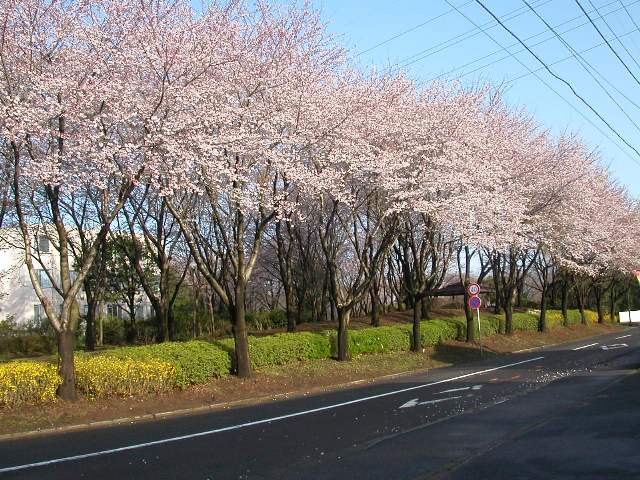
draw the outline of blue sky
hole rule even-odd
[[[603,161],[634,196],[640,197],[640,157],[615,136],[567,87],[543,69],[535,73],[564,97],[584,118],[486,35],[474,27],[470,20],[483,27],[490,35],[533,71],[541,68],[541,64],[501,27],[473,0],[448,0],[468,18],[449,7],[446,0],[314,0],[315,6],[320,9],[332,32],[340,35],[342,43],[359,55],[358,60],[364,68],[376,65],[380,69],[402,65],[411,77],[419,81],[428,81],[442,74],[451,78],[462,75],[462,81],[471,83],[480,80],[507,84],[507,99],[511,104],[524,106],[546,127],[557,133],[567,131],[578,132],[590,147],[599,149]],[[640,86],[605,44],[601,38],[574,0],[526,0],[578,53],[587,50],[581,56],[600,73],[594,75],[622,108],[617,107],[604,91],[589,75],[567,49],[521,0],[481,0],[547,64],[554,64],[550,68],[573,85],[576,91],[592,105],[626,141],[640,151]],[[636,78],[640,79],[640,0],[579,0],[582,5]],[[371,47],[442,14],[442,16],[376,48]],[[485,59],[464,67],[468,63],[493,53]]]

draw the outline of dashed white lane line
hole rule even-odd
[[[451,400],[456,399],[462,398],[462,396],[455,396],[425,401],[420,402],[418,398],[413,399],[403,404],[398,408],[409,408],[421,405],[435,404]]]
[[[626,334],[628,335],[618,336],[620,337],[615,337],[615,339],[619,339],[626,338],[631,336],[631,334]]]
[[[446,391],[437,392],[436,395],[448,393],[452,393],[457,392],[469,390],[472,387],[462,387],[460,388],[456,388],[445,390]]]
[[[600,344],[598,342],[590,344],[586,345],[585,345],[571,349],[574,351],[580,350],[586,348]]]
[[[446,379],[374,395],[316,408],[239,424],[188,434],[142,443],[71,456],[52,459],[33,463],[0,468],[0,474],[56,464],[103,456],[116,453],[140,449],[148,447],[176,442],[249,427],[278,421],[310,414],[334,409],[345,406],[416,390],[440,384],[448,383],[453,381],[503,369],[543,359],[543,355],[534,358],[457,376]]]

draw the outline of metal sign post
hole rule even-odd
[[[483,349],[481,335],[480,313],[480,310],[478,307],[477,312],[478,330],[479,340],[481,359],[483,356]]]
[[[472,310],[475,309],[477,314],[478,330],[478,334],[480,349],[481,359],[483,356],[483,349],[481,335],[480,309],[482,303],[481,299],[478,295],[480,292],[480,286],[477,284],[471,284],[467,287],[468,292],[471,296],[468,301],[468,305]]]

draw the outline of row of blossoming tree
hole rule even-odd
[[[396,289],[414,311],[413,349],[418,351],[425,293],[441,284],[447,272],[456,270],[465,286],[477,268],[493,278],[507,333],[512,332],[513,301],[525,277],[535,271],[542,292],[541,329],[545,329],[545,292],[561,278],[581,292],[597,284],[600,298],[606,290],[601,280],[638,266],[638,203],[614,182],[595,154],[574,135],[552,136],[524,111],[507,106],[498,89],[447,82],[419,86],[401,74],[361,73],[326,30],[317,13],[308,7],[276,8],[259,2],[248,7],[237,2],[210,4],[196,11],[184,0],[9,0],[0,4],[0,132],[4,182],[3,223],[19,232],[29,278],[57,335],[63,383],[58,394],[67,399],[75,398],[73,351],[79,316],[76,298],[84,288],[89,301],[101,278],[103,247],[108,240],[128,236],[124,251],[156,313],[160,341],[171,337],[171,312],[176,290],[174,259],[180,255],[184,268],[176,275],[183,280],[190,266],[227,309],[232,320],[238,376],[251,376],[245,316],[246,299],[254,274],[272,259],[283,290],[290,331],[296,328],[296,304],[316,282],[337,315],[338,359],[349,359],[348,327],[354,308],[368,298],[376,324],[382,289]],[[47,233],[59,255],[55,267],[45,262],[33,234],[36,227]],[[45,291],[38,271],[45,269],[61,301],[59,305]],[[153,264],[153,281],[149,281],[148,263]]]

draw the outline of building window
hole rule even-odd
[[[138,304],[136,307],[136,318],[139,319],[143,319],[144,317],[144,305],[142,304]]]
[[[48,238],[44,235],[38,235],[37,237],[38,247],[38,251],[41,253],[49,253],[50,251],[50,243]]]
[[[117,304],[108,304],[107,307],[107,316],[116,318],[120,318],[120,314],[121,310]]]
[[[34,320],[36,321],[40,321],[44,320],[45,316],[44,307],[40,304],[34,304]]]
[[[44,288],[51,288],[52,284],[46,270],[42,269],[38,269],[38,279],[41,287]]]

